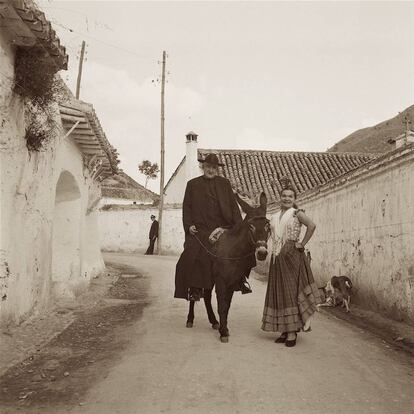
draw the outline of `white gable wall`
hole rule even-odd
[[[171,180],[165,191],[164,204],[178,204],[183,202],[184,195],[187,179],[186,181],[186,176],[185,161],[179,168],[175,175]]]

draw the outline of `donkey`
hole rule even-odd
[[[270,234],[270,221],[266,218],[267,202],[267,197],[263,191],[260,196],[260,203],[259,207],[252,207],[236,194],[237,201],[245,214],[244,220],[232,229],[224,233],[217,242],[215,246],[214,253],[216,258],[213,266],[220,324],[219,328],[220,340],[224,343],[228,342],[229,334],[227,323],[228,314],[234,292],[240,282],[240,278],[246,271],[246,264],[249,257],[256,255],[256,259],[260,261],[264,261],[268,255],[267,244]]]
[[[243,200],[236,193],[236,200],[245,214],[244,220],[232,229],[225,232],[208,252],[214,257],[213,270],[220,322],[218,322],[211,305],[211,290],[204,291],[204,300],[209,320],[213,329],[219,329],[221,343],[228,343],[229,331],[227,325],[227,319],[234,291],[239,288],[241,275],[247,274],[248,264],[252,256],[256,255],[257,260],[264,261],[267,256],[267,242],[270,235],[270,223],[266,217],[267,203],[267,197],[263,191],[260,196],[260,207],[253,207]],[[186,327],[192,328],[194,317],[194,301],[190,301]]]

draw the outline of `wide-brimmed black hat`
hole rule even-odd
[[[209,154],[204,158],[206,159],[198,159],[199,162],[203,163],[207,163],[212,165],[224,167],[224,164],[220,163],[216,154]]]

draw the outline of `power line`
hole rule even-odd
[[[99,27],[104,28],[104,29],[113,31],[113,29],[106,23],[99,20],[95,19],[89,15],[75,10],[61,7],[57,7],[52,5],[45,5],[41,7],[44,8],[54,8],[52,9],[67,11],[72,13],[77,14],[93,21],[95,25],[95,27]]]
[[[51,19],[51,22],[56,25],[70,32],[71,33],[75,33],[81,36],[89,37],[91,39],[95,41],[105,45],[129,54],[141,59],[146,59],[151,57],[147,55],[140,55],[137,53],[128,49],[109,43],[86,33],[83,33],[65,25],[59,22],[55,19]]]

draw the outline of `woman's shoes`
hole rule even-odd
[[[284,332],[275,340],[275,343],[285,343],[285,346],[289,347],[293,347],[296,345],[297,337],[297,333],[295,333],[295,338],[292,340],[288,340],[288,333]]]
[[[286,338],[285,345],[285,346],[290,347],[294,347],[296,344],[297,339],[297,335],[295,332],[295,339],[291,340],[287,340]]]
[[[276,337],[275,343],[285,343],[287,338],[287,333],[285,332],[283,333],[277,338]]]

